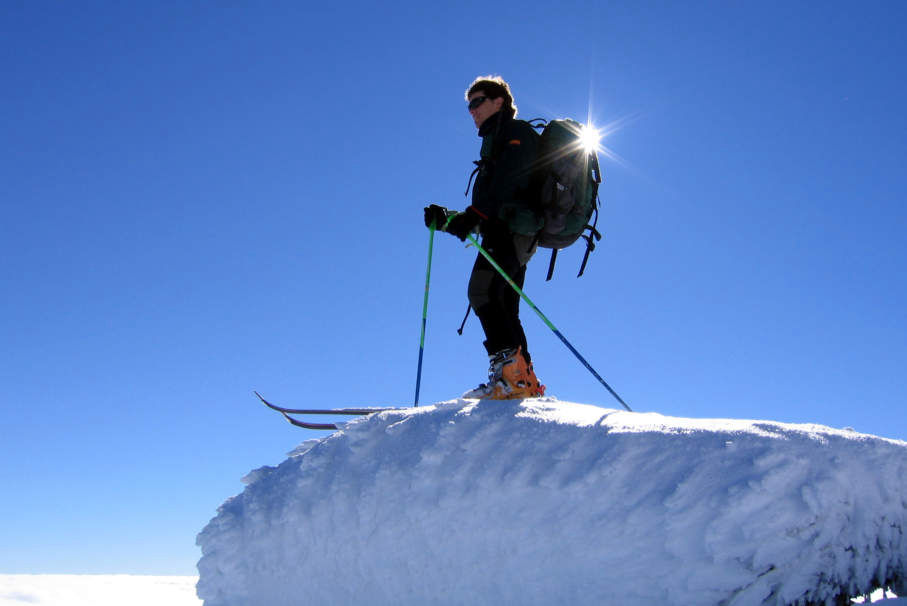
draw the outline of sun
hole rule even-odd
[[[579,142],[586,153],[597,153],[602,151],[601,144],[601,140],[602,136],[601,132],[590,123],[582,126],[579,133]]]

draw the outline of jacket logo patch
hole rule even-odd
[[[520,145],[521,143],[522,142],[518,139],[514,139],[514,140],[509,141],[509,145]]]

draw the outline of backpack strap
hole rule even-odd
[[[505,118],[503,115],[498,115],[494,132],[492,136],[492,146],[489,158],[481,158],[472,163],[477,167],[471,172],[464,196],[468,196],[475,176],[488,164],[493,165],[496,153],[500,146],[499,140],[500,138],[501,125]]]
[[[463,196],[468,196],[473,180],[476,175],[481,169],[483,165],[483,160],[473,161],[476,167],[471,173],[468,182],[466,190]]]
[[[584,235],[583,237],[587,242],[587,246],[579,272],[576,277],[580,277],[583,275],[590,253],[594,250],[595,246],[591,235]]]
[[[584,229],[588,229],[590,233],[582,236],[586,241],[587,245],[578,275],[576,276],[580,278],[583,274],[591,252],[595,249],[595,241],[599,241],[602,237],[600,232],[596,229],[597,221],[599,217],[600,200],[598,197],[597,187],[602,181],[600,168],[597,154],[592,154],[592,166],[596,191],[596,197],[594,209],[595,216],[591,225],[586,225]]]
[[[591,252],[595,249],[595,241],[601,240],[602,237],[600,232],[596,228],[598,217],[599,204],[596,202],[595,211],[595,217],[591,225],[586,225],[585,228],[589,230],[589,234],[585,234],[582,236],[586,241],[586,249],[580,269],[577,277],[581,277],[583,274]]]
[[[595,241],[600,240],[602,236],[593,225],[587,225],[584,229],[588,229],[590,233],[582,236],[586,241],[586,248],[579,272],[576,277],[581,277],[586,267],[590,254],[595,248]],[[546,281],[550,281],[553,275],[558,249],[552,249],[549,265],[546,278]]]
[[[597,184],[602,183],[601,172],[597,153],[592,153],[592,168],[594,175],[594,182]]]
[[[552,278],[556,260],[558,249],[552,249],[548,270],[546,278],[546,281],[550,281]]]
[[[535,129],[542,130],[547,125],[547,121],[543,118],[535,118],[525,121]]]

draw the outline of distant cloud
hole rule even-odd
[[[19,606],[31,604],[50,606],[120,606],[126,604],[133,606],[201,606],[202,601],[197,598],[195,591],[197,577],[185,576],[96,575],[0,575],[0,606]]]
[[[16,592],[5,594],[0,594],[0,604],[6,604],[7,602],[16,603],[22,603],[35,604],[41,601],[34,595]]]

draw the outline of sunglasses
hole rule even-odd
[[[486,96],[478,96],[469,101],[468,106],[468,110],[471,111],[477,108],[490,98]]]

